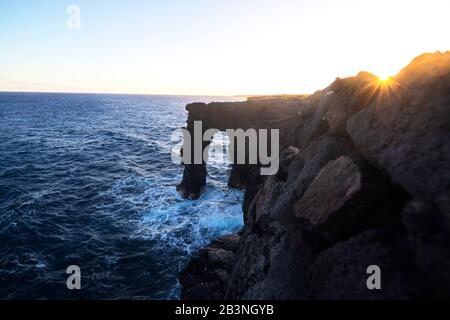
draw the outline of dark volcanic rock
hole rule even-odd
[[[262,228],[270,222],[275,221],[279,222],[282,226],[288,230],[297,228],[299,220],[294,214],[293,205],[303,194],[315,177],[320,171],[322,167],[330,161],[344,155],[352,154],[353,150],[351,144],[343,138],[327,135],[312,142],[306,149],[302,151],[293,159],[291,159],[287,170],[283,175],[283,179],[280,179],[280,175],[268,177],[263,187],[255,198],[254,218],[253,222],[260,223]],[[282,172],[286,171],[283,167],[282,163]]]
[[[408,250],[406,238],[394,232],[371,230],[363,233],[345,242],[340,243],[320,254],[311,268],[309,288],[309,298],[314,299],[404,299],[417,297],[416,278],[413,259]],[[369,290],[367,286],[367,280],[371,274],[367,274],[367,268],[373,265],[380,267],[381,273],[381,290]]]
[[[445,81],[445,77],[447,77],[449,72],[450,58],[450,51],[443,53],[438,51],[434,53],[425,53],[417,57],[408,65],[400,71],[398,75],[394,79],[409,89],[422,88],[423,90],[423,85],[427,85],[427,82],[432,78],[439,78],[443,81]]]
[[[306,291],[307,272],[317,254],[323,247],[323,242],[313,235],[301,232],[293,233],[287,232],[278,225],[274,224],[269,231],[262,234],[252,232],[244,236],[237,253],[238,259],[229,282],[226,299],[305,299]]]
[[[305,111],[306,116],[306,120],[301,133],[300,138],[300,142],[299,147],[302,149],[306,148],[311,141],[319,137],[324,134],[328,131],[328,124],[325,120],[324,117],[329,107],[331,99],[332,100],[334,93],[333,91],[329,91],[325,92],[321,92],[316,94],[311,97],[308,105]]]
[[[326,164],[318,174],[303,195],[295,205],[295,216],[305,220],[316,230],[331,240],[341,239],[366,229],[399,221],[400,215],[395,216],[400,210],[404,200],[390,185],[386,178],[376,170],[366,165],[358,164],[349,157],[343,156]]]
[[[399,184],[415,196],[436,195],[450,188],[450,64],[450,52],[443,54],[435,54],[431,60],[428,55],[415,60],[396,77],[380,93],[370,106],[357,113],[348,120],[347,130],[358,151],[375,165],[386,171],[394,183]]]
[[[325,118],[329,125],[331,131],[337,133],[345,133],[347,120],[352,115],[368,106],[376,94],[379,88],[379,80],[373,75],[366,72],[361,72],[355,77],[351,77],[343,79],[337,79],[330,87],[332,90],[333,94],[330,101],[330,104],[325,115]]]
[[[225,295],[225,291],[231,271],[234,265],[235,257],[235,253],[237,249],[240,238],[238,234],[231,234],[220,238],[211,243],[208,247],[200,250],[198,257],[191,260],[186,268],[181,273],[179,277],[180,282],[183,287],[181,298],[184,300],[219,300],[223,299]]]
[[[422,283],[429,298],[450,298],[450,194],[443,194],[433,200],[428,201],[418,200],[414,200],[408,203],[404,211],[404,222],[408,229],[411,249],[414,253],[417,266],[420,272]]]
[[[260,174],[260,167],[257,165],[232,165],[232,170],[229,177],[228,186],[232,188],[243,189],[247,188],[249,186],[253,185],[258,184],[262,181],[262,177]]]
[[[180,275],[184,299],[379,299],[446,298],[450,297],[450,132],[450,52],[422,55],[388,82],[381,82],[365,71],[348,79],[338,79],[325,89],[317,92],[305,101],[291,101],[280,99],[255,99],[238,103],[193,104],[188,106],[188,127],[196,120],[204,120],[205,126],[223,130],[229,128],[280,129],[280,169],[276,175],[260,178],[258,166],[233,166],[229,186],[246,188],[243,206],[245,225],[240,235],[222,238],[201,251]],[[205,166],[193,167],[186,164],[183,181],[178,189],[185,196],[195,199],[206,180]],[[367,268],[374,265],[381,267],[381,290],[369,290],[367,286]]]
[[[196,165],[190,164],[192,165],[186,165],[184,171],[183,179],[181,183],[177,186],[177,190],[183,197],[191,200],[195,200],[199,198],[201,189],[206,185],[206,177],[207,173],[205,165]]]

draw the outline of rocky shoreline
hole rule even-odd
[[[180,275],[183,299],[387,299],[450,298],[450,163],[450,52],[418,56],[395,77],[384,83],[367,71],[350,78],[338,79],[328,87],[308,97],[249,99],[245,102],[200,104],[188,105],[188,131],[195,120],[202,120],[207,127],[223,130],[230,128],[279,128],[281,149],[279,174],[263,178],[257,173],[258,165],[233,165],[229,183],[231,187],[246,188],[243,209],[245,225],[241,232],[220,238],[201,250]],[[197,199],[206,181],[207,168],[203,165],[185,165],[183,180],[177,188],[182,195],[191,199]],[[377,265],[381,271],[381,290],[369,290],[366,283],[368,276],[367,267]]]

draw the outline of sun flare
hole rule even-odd
[[[379,76],[378,77],[379,81],[382,82],[386,82],[390,80],[391,78],[391,76],[383,75]]]

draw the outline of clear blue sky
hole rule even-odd
[[[172,0],[159,1],[77,0],[70,1],[0,0],[0,90],[37,91],[108,92],[195,94],[261,94],[310,92],[325,86],[337,76],[353,75],[362,69],[383,75],[394,74],[415,56],[424,51],[449,50],[450,0],[405,1],[305,0],[290,1],[276,0],[192,0],[188,1]],[[66,8],[73,4],[81,8],[81,30],[68,30]]]

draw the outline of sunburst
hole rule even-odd
[[[390,76],[383,75],[378,77],[379,82],[383,83],[387,83],[391,81],[392,79],[392,77]]]

